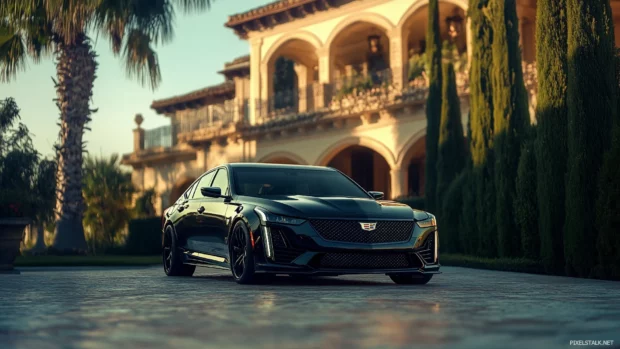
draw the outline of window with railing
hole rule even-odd
[[[174,140],[173,129],[171,125],[167,125],[145,131],[144,145],[145,149],[156,148],[161,147],[168,148],[173,146]]]

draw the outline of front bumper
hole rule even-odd
[[[380,243],[357,243],[326,240],[315,230],[308,221],[298,226],[269,224],[255,233],[255,269],[257,273],[318,275],[369,274],[438,274],[440,267],[436,246],[438,239],[436,227],[422,229],[415,224],[408,241]]]

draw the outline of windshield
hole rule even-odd
[[[339,197],[370,198],[367,194],[352,181],[337,171],[304,169],[270,168],[235,168],[233,172],[235,190],[236,194],[241,195],[257,197],[280,196],[287,196],[300,195],[318,197]]]

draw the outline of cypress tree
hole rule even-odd
[[[597,182],[594,178],[598,178],[604,155],[610,143],[611,120],[615,119],[617,106],[614,59],[614,31],[609,0],[567,0],[568,46],[568,83],[567,94],[568,116],[568,155],[566,183],[566,205],[564,247],[566,263],[566,271],[569,275],[588,276],[597,262],[596,240],[598,227],[592,221],[596,214],[595,203],[598,191]]]
[[[446,190],[465,166],[466,154],[464,132],[462,124],[462,116],[460,106],[460,100],[457,92],[455,71],[452,63],[445,63],[442,68],[442,103],[439,136],[437,166],[437,202],[441,207]]]
[[[427,210],[431,212],[437,212],[436,194],[437,176],[436,169],[438,148],[439,128],[441,113],[441,95],[442,91],[441,87],[442,77],[442,49],[439,26],[439,17],[438,0],[430,0],[428,7],[428,24],[426,40],[427,45],[426,54],[428,61],[428,71],[430,79],[428,97],[426,104],[427,125],[426,144],[425,189],[426,205]]]
[[[540,238],[538,226],[538,211],[537,188],[536,158],[534,152],[534,140],[528,140],[523,146],[518,166],[516,182],[516,195],[514,205],[514,213],[517,224],[520,230],[521,244],[524,257],[532,259],[538,260],[540,255]]]
[[[620,280],[620,240],[620,165],[620,125],[614,126],[614,134],[612,147],[610,151],[606,154],[599,181],[599,196],[597,202],[597,225],[599,228],[599,234],[597,243],[598,259],[599,264],[595,276],[608,279]]]
[[[565,183],[567,148],[567,107],[566,103],[567,77],[567,41],[566,0],[539,0],[537,4],[537,20],[536,25],[538,88],[536,114],[538,132],[535,147],[537,166],[537,191],[539,207],[540,256],[547,272],[556,273],[562,271],[564,266],[563,235],[565,204]]]
[[[492,47],[493,51],[493,86],[495,166],[496,215],[498,238],[498,252],[500,257],[511,257],[520,255],[520,241],[512,210],[515,193],[515,183],[520,152],[525,131],[529,124],[528,100],[523,78],[521,54],[519,43],[518,21],[516,11],[516,0],[491,0],[490,5],[494,34]]]
[[[463,188],[466,184],[466,173],[464,172],[456,176],[446,189],[444,196],[445,200],[441,201],[441,219],[442,231],[439,235],[440,239],[441,250],[449,253],[458,253],[463,251],[461,242],[465,240],[460,235],[460,227],[462,226],[461,217],[463,203],[462,198]]]
[[[472,168],[469,181],[472,192],[464,195],[463,200],[473,205],[463,207],[464,211],[464,220],[471,224],[468,230],[470,245],[468,253],[496,256],[495,196],[493,170],[493,120],[492,79],[491,75],[493,63],[492,54],[493,31],[490,19],[483,13],[490,0],[470,0],[469,7],[472,53],[470,69],[470,118],[469,122],[471,130],[470,143],[470,153]]]

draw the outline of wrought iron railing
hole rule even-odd
[[[293,115],[311,112],[317,109],[315,98],[318,84],[312,84],[302,88],[298,88],[287,90],[276,91],[272,96],[266,99],[260,99],[256,100],[256,113],[258,122],[263,123],[270,120],[289,117]]]
[[[144,148],[147,149],[162,147],[167,148],[174,146],[174,134],[172,125],[167,125],[148,130],[145,130],[144,139]]]
[[[327,90],[331,93],[330,99],[341,99],[350,96],[355,96],[364,95],[388,88],[392,83],[393,74],[391,69],[387,69],[378,71],[370,71],[342,77],[334,79],[330,89]]]

